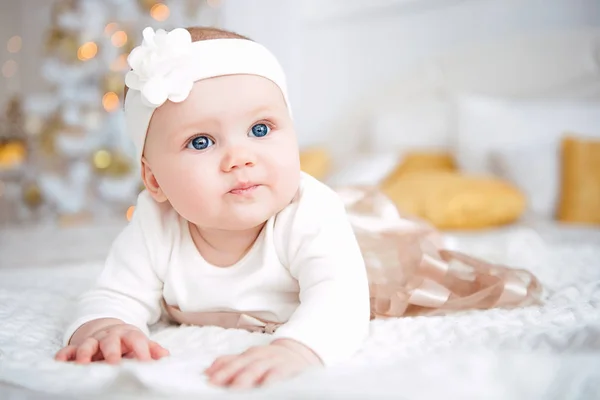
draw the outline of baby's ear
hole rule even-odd
[[[167,201],[167,199],[165,195],[157,181],[155,175],[154,175],[150,166],[145,157],[142,157],[142,170],[141,168],[142,179],[146,188],[155,201],[161,203]]]

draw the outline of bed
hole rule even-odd
[[[163,395],[196,396],[208,398],[428,398],[545,399],[590,399],[600,393],[600,233],[598,229],[566,227],[539,221],[525,221],[517,225],[478,233],[449,233],[446,238],[448,247],[465,250],[479,256],[532,270],[545,284],[545,305],[514,310],[471,311],[443,317],[417,317],[372,322],[370,336],[361,352],[348,364],[325,371],[314,371],[289,382],[254,392],[233,394],[209,387],[200,373],[217,355],[241,350],[248,346],[264,342],[264,335],[216,328],[158,326],[153,329],[153,337],[171,350],[173,357],[150,364],[124,363],[119,367],[96,364],[88,367],[55,363],[51,358],[60,345],[61,333],[69,307],[75,296],[89,286],[101,267],[101,258],[88,257],[87,261],[61,260],[59,254],[49,266],[21,256],[29,264],[0,270],[0,393],[33,398],[41,392],[48,398],[150,398]],[[43,243],[45,236],[39,233],[36,241],[21,242],[34,235],[26,230],[11,234],[11,251],[2,247],[3,257],[35,247],[37,254],[47,261],[53,257]],[[72,246],[96,240],[98,257],[102,254],[107,233],[120,227],[116,224],[104,229],[80,228],[75,236],[82,242],[71,242]],[[8,237],[2,236],[2,243],[8,243]]]
[[[285,383],[250,392],[232,393],[208,386],[201,372],[217,355],[239,351],[268,339],[261,334],[217,328],[155,326],[151,336],[172,351],[172,357],[144,365],[127,360],[117,368],[101,364],[82,366],[54,362],[51,358],[60,347],[61,333],[73,299],[90,285],[102,266],[102,258],[124,221],[106,221],[100,226],[73,228],[56,232],[52,227],[23,228],[0,231],[0,398],[158,398],[165,396],[181,398],[252,399],[368,398],[521,399],[595,399],[600,395],[600,228],[560,224],[536,212],[509,226],[474,232],[446,232],[446,245],[492,261],[532,270],[545,286],[544,305],[513,310],[468,311],[442,317],[414,317],[371,322],[371,333],[361,352],[348,363],[325,371],[313,371]],[[402,137],[389,136],[390,121],[414,130],[422,141],[413,145],[429,147],[443,146],[456,139],[458,133],[440,126],[448,114],[448,99],[460,92],[483,92],[487,95],[549,95],[576,98],[596,98],[600,92],[598,61],[600,33],[596,28],[577,32],[511,39],[434,58],[386,84],[385,96],[366,97],[343,112],[349,117],[331,137],[332,144],[339,140],[335,133],[348,135],[343,157],[337,157],[336,172],[329,181],[333,185],[367,183],[379,179],[395,163],[395,150],[408,148]],[[363,147],[351,128],[372,120],[377,128],[369,147]],[[505,61],[515,59],[526,73],[518,78]],[[542,68],[554,59],[553,69]],[[409,114],[393,114],[398,110],[409,110]]]

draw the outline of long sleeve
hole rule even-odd
[[[98,318],[116,318],[133,325],[148,333],[148,325],[156,322],[160,318],[161,310],[162,283],[153,267],[159,250],[160,238],[157,234],[161,220],[159,208],[147,194],[142,193],[139,198],[135,213],[131,221],[118,236],[111,247],[103,270],[92,288],[81,295],[76,302],[74,316],[64,334],[63,342],[66,346],[75,331],[84,323]]]
[[[275,334],[275,338],[288,338],[293,339],[309,347],[321,358],[325,365],[331,365],[343,361],[353,355],[361,346],[368,333],[370,314],[368,280],[361,252],[341,200],[327,188],[317,187],[317,196],[304,194],[291,223],[289,236],[284,238],[287,243],[288,262],[291,275],[298,280],[300,304],[287,323],[280,327]]]

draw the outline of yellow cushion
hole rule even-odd
[[[523,214],[526,206],[525,196],[515,187],[504,181],[492,178],[465,176],[457,172],[439,171],[423,171],[405,174],[382,188],[383,192],[391,198],[402,212],[419,217],[428,221],[439,229],[454,230],[477,229],[498,226],[514,222]]]
[[[561,188],[557,219],[562,222],[592,224],[600,224],[600,140],[582,139],[574,137],[565,137],[562,142],[561,151]]]
[[[330,171],[331,165],[331,160],[329,152],[326,149],[318,147],[313,147],[301,151],[300,156],[300,162],[302,171],[303,171],[317,179],[324,179]]]
[[[383,181],[382,185],[386,186],[406,174],[418,171],[454,171],[457,169],[454,157],[450,153],[429,151],[416,151],[405,154],[396,167]]]

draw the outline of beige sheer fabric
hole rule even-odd
[[[373,188],[347,188],[339,191],[345,203],[365,260],[369,277],[372,318],[443,314],[454,311],[472,309],[485,309],[495,307],[517,307],[539,303],[542,289],[540,283],[530,272],[489,263],[461,253],[442,249],[441,234],[426,223],[402,217],[394,205],[385,195]]]

